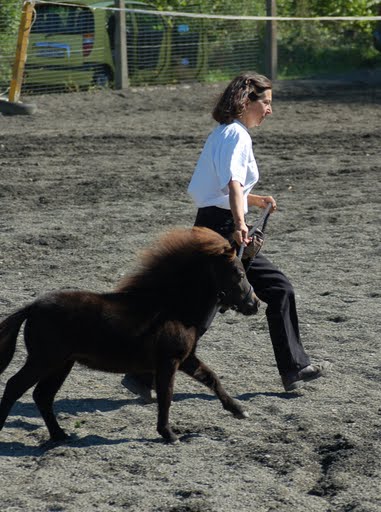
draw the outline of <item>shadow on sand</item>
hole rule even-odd
[[[0,442],[0,457],[8,457],[41,456],[51,450],[60,446],[83,448],[100,445],[114,445],[132,442],[145,443],[159,443],[163,442],[161,438],[154,439],[138,438],[128,438],[110,439],[97,435],[89,435],[82,438],[73,433],[66,441],[57,443],[50,441],[44,442],[38,446],[33,446],[18,442]],[[119,400],[114,400],[108,399],[86,399],[70,400],[66,399],[55,402],[55,409],[57,413],[76,415],[83,413],[105,413],[119,409],[124,406],[143,402],[138,398]],[[11,412],[11,416],[21,416],[27,418],[40,418],[40,414],[33,403],[16,403]],[[255,392],[257,393],[245,393],[235,397],[241,401],[249,401],[259,396],[273,397],[287,399],[294,399],[298,397],[298,393]],[[203,393],[176,393],[172,400],[176,402],[195,400],[214,401],[219,400],[214,395]],[[41,423],[33,424],[18,418],[6,422],[5,428],[21,428],[30,432],[41,428]]]

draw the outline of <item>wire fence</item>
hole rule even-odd
[[[126,38],[129,81],[132,85],[153,84],[166,84],[192,80],[205,81],[224,80],[243,70],[252,69],[265,73],[266,27],[265,2],[255,1],[250,16],[226,16],[214,14],[159,12],[151,5],[126,1]],[[115,74],[115,38],[116,12],[113,1],[77,0],[62,2],[41,1],[36,1],[34,22],[30,34],[22,93],[70,91],[102,86],[113,86]],[[334,20],[283,19],[277,23],[279,78],[304,76],[359,67],[364,64],[381,62],[381,55],[375,47],[373,34],[379,23],[376,19],[348,19]],[[15,52],[18,25],[17,20],[9,21],[0,9],[0,93],[8,88]]]
[[[128,73],[131,84],[162,84],[193,79],[202,80],[213,78],[213,73],[219,73],[246,67],[257,67],[261,54],[260,39],[257,27],[251,22],[240,22],[239,27],[213,20],[172,16],[131,9],[126,12],[126,34]],[[51,90],[60,85],[70,89],[93,86],[103,86],[112,84],[115,73],[115,37],[116,11],[112,9],[89,9],[79,5],[69,6],[41,4],[37,9],[36,19],[31,31],[24,85],[26,89],[37,89],[46,85]]]

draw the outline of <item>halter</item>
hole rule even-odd
[[[231,284],[231,286],[225,289],[221,288],[217,290],[217,308],[222,314],[229,309],[238,310],[239,304],[233,304],[229,305],[221,304],[222,300],[227,296],[228,296],[233,292],[233,288],[234,284]],[[249,283],[248,290],[243,299],[240,301],[240,305],[244,305],[249,302],[249,298],[254,291],[254,290],[250,282]],[[218,283],[217,276],[213,265],[211,269],[214,276],[215,283]]]
[[[249,282],[249,287],[248,291],[245,296],[240,303],[244,304],[247,302],[251,294],[255,292],[251,284]],[[222,290],[217,293],[217,295],[218,301],[221,302],[232,290],[228,292]],[[237,304],[233,304],[230,306],[228,306],[228,308],[234,310],[232,311],[237,311],[239,306]],[[224,312],[222,311],[220,310],[220,312]]]

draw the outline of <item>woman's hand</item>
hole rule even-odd
[[[240,246],[243,245],[241,244],[248,245],[252,240],[252,238],[249,238],[248,235],[249,229],[245,223],[242,223],[235,226],[235,231],[234,229],[233,237],[236,243]]]

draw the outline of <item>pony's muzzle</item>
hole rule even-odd
[[[260,302],[253,290],[252,292],[245,302],[246,303],[243,303],[240,309],[240,312],[246,316],[253,315],[257,313],[259,309],[260,305]]]

